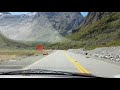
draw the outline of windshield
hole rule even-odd
[[[40,70],[39,73],[35,71],[34,73],[39,74],[44,73],[43,69],[48,71],[46,72],[54,71],[56,74],[68,72],[74,74],[89,75],[93,75],[98,77],[115,78],[120,78],[120,12],[0,12],[0,73],[6,72],[26,70],[32,70],[32,72],[35,70]],[[26,73],[25,71],[21,74]]]

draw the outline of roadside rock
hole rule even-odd
[[[97,48],[93,50],[90,50],[84,51],[84,49],[80,48],[82,49],[73,49],[67,50],[72,52],[75,53],[80,54],[89,55],[95,57],[102,58],[114,61],[119,62],[120,60],[120,46],[115,46],[117,47],[107,47]]]

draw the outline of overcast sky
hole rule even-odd
[[[10,12],[11,14],[15,15],[26,14],[30,12]],[[87,12],[81,12],[82,15],[85,16],[89,13]]]

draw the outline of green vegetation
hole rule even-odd
[[[115,46],[119,46],[120,44],[120,13],[118,12],[114,12],[110,14],[110,15],[103,18],[85,27],[80,26],[82,27],[80,28],[79,32],[69,35],[66,37],[72,40],[77,42],[78,41],[82,41],[79,43],[83,45],[81,46],[84,47],[86,49],[93,49],[97,47],[104,47]]]
[[[71,40],[63,42],[57,43],[52,44],[54,43],[35,42],[33,43],[27,42],[30,46],[35,47],[35,45],[40,44],[41,44],[45,45],[46,49],[69,49],[84,48],[88,50],[95,49],[97,47],[102,47],[119,46],[120,44],[120,12],[112,12],[112,13],[105,17],[100,19],[101,20],[96,21],[91,24],[87,25],[86,27],[82,26],[79,29],[79,31],[70,35],[69,35],[65,37]]]
[[[41,54],[42,52],[34,50],[21,49],[17,50],[19,49],[0,49],[0,55],[13,55],[20,56],[24,55],[29,56],[30,55]]]
[[[18,49],[24,48],[25,49],[35,50],[35,46],[39,44],[40,44],[44,45],[46,49],[67,49],[65,50],[69,49],[84,48],[88,50],[95,49],[97,47],[102,47],[119,46],[120,44],[120,12],[113,12],[108,15],[109,16],[104,17],[97,21],[95,21],[91,24],[87,25],[86,27],[82,26],[79,29],[79,31],[70,35],[69,35],[65,37],[71,40],[66,41],[67,39],[65,41],[58,43],[53,43],[37,42],[18,42],[20,43],[10,40],[9,40],[5,38],[2,38],[5,36],[0,36],[0,43],[2,42],[1,46],[0,47],[4,46],[8,47],[12,47],[16,46],[14,47]]]
[[[16,49],[14,48],[18,49],[25,48],[23,49],[28,49],[29,48],[29,44],[28,46],[27,44],[16,41],[6,38],[5,36],[0,33],[0,50],[1,48],[8,49],[12,48]]]
[[[25,58],[31,56],[37,56],[42,54],[44,52],[40,51],[42,52],[34,50],[20,49],[0,49],[0,64],[2,61],[11,60],[22,60],[20,59]]]
[[[33,48],[33,45],[30,46],[29,43],[26,42],[16,41],[6,38],[5,36],[0,33],[0,64],[2,61],[11,60],[21,60],[21,59],[26,57],[36,55],[34,56],[39,55],[45,52],[42,51],[36,51],[34,46]]]
[[[80,42],[72,41],[66,41],[68,42],[58,43],[50,44],[50,42],[47,46],[46,44],[46,49],[59,49],[62,50],[60,49],[65,50],[72,48],[73,49],[74,48],[75,49],[81,47],[82,43],[81,45]]]

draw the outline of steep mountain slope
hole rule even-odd
[[[69,33],[73,28],[77,28],[81,23],[83,20],[83,16],[78,12],[33,12],[26,15],[16,15],[4,14],[0,16],[0,31],[7,37],[14,40],[32,41],[52,42],[60,42],[67,39],[62,36],[65,35]]]
[[[104,46],[116,46],[120,45],[120,12],[103,12],[105,13],[101,12],[90,12],[83,23],[80,27],[78,32],[75,33],[68,36],[67,36],[68,38],[76,41],[80,41],[81,43],[80,45],[81,47],[92,48]]]
[[[47,17],[53,26],[57,31],[63,35],[69,34],[71,31],[72,30],[78,28],[79,25],[83,22],[84,18],[80,12],[51,12],[53,13],[49,12],[44,13],[48,16]]]
[[[89,25],[98,20],[99,20],[104,17],[109,15],[111,12],[89,12],[88,14],[82,23],[81,26],[85,26]]]

